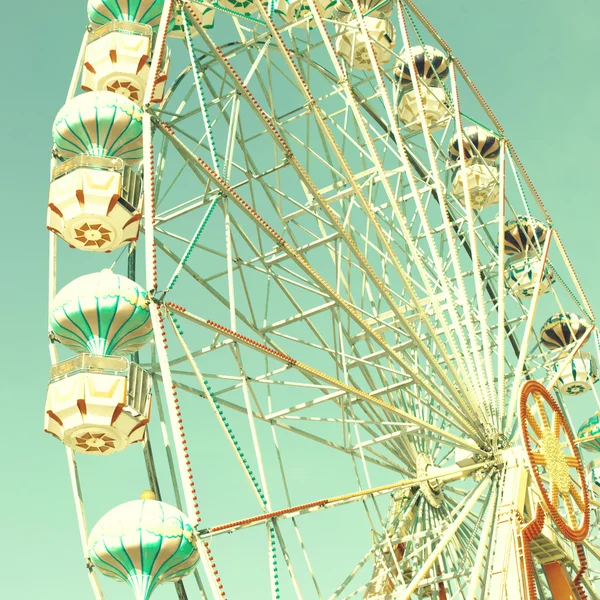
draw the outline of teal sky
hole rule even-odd
[[[8,17],[0,41],[3,59],[1,100],[3,119],[1,155],[3,219],[2,259],[4,317],[0,367],[3,412],[0,452],[3,478],[0,490],[1,537],[0,556],[0,597],[30,600],[73,600],[91,597],[78,534],[64,448],[43,431],[43,415],[49,364],[46,327],[48,238],[45,226],[52,120],[63,104],[86,22],[85,1],[57,0],[26,5]],[[516,148],[560,232],[592,306],[600,313],[600,280],[598,276],[598,225],[600,221],[600,193],[596,179],[600,168],[600,78],[596,72],[600,4],[595,0],[572,0],[567,4],[558,0],[451,1],[421,0],[418,4],[462,62],[503,125]],[[106,499],[113,495],[115,504],[136,496],[138,487],[111,479],[112,459],[102,464],[89,488]],[[107,600],[132,597],[126,587],[107,586]],[[175,597],[171,588],[154,597]],[[577,414],[584,414],[587,407],[579,405]]]

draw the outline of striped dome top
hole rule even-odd
[[[51,327],[57,339],[74,352],[86,352],[96,355],[126,355],[138,350],[148,342],[152,335],[152,326],[146,291],[141,286],[126,277],[112,273],[108,268],[98,273],[94,273],[77,278],[60,290],[53,301],[51,319]]]
[[[592,436],[600,435],[600,412],[597,412],[585,421],[578,430],[577,435],[578,439],[586,438]],[[582,443],[581,446],[590,451],[600,452],[600,436],[598,439],[590,440]]]
[[[476,125],[464,127],[463,143],[465,158],[467,162],[474,158],[480,157],[486,160],[494,160],[500,155],[500,140],[492,132]],[[456,133],[451,139],[448,148],[448,154],[451,161],[458,161],[460,157],[460,153],[458,141],[459,137]]]
[[[582,338],[591,326],[587,320],[571,312],[558,313],[549,318],[544,324],[540,331],[540,336],[542,344],[547,348],[551,350],[561,350],[568,347]]]
[[[542,222],[532,217],[524,216],[520,215],[513,219],[508,220],[505,224],[504,229],[504,249],[506,254],[510,256],[537,250],[542,247],[546,238],[548,229]]]
[[[88,0],[87,10],[89,19],[92,25],[100,26],[112,21],[122,21],[146,24],[152,27],[155,32],[158,29],[165,2],[165,0]],[[172,17],[169,27],[170,29],[174,22]]]
[[[159,501],[146,499],[128,502],[117,507],[107,513],[96,525],[90,535],[88,543],[90,559],[101,573],[114,579],[129,583],[134,591],[136,600],[147,600],[160,583],[180,580],[194,569],[199,559],[195,531],[186,516],[174,507]]]
[[[85,93],[75,97],[65,104],[54,121],[52,134],[55,146],[64,159],[83,154],[102,157],[119,157],[131,166],[135,165],[143,158],[142,123],[142,110],[134,103],[123,95],[107,91]]]
[[[427,45],[423,46],[419,46],[412,47],[416,70],[419,76],[425,83],[429,85],[437,83],[437,78],[443,81],[447,78],[449,70],[447,57],[438,49],[432,46]],[[400,85],[412,85],[410,70],[410,54],[408,49],[404,49],[400,55],[400,59],[394,71],[394,74]]]

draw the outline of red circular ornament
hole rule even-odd
[[[539,489],[543,506],[563,535],[574,542],[581,542],[586,538],[589,528],[590,515],[588,494],[582,462],[571,430],[558,404],[542,384],[536,381],[527,381],[521,389],[519,418],[522,436],[530,469]]]

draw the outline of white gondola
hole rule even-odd
[[[504,225],[504,251],[507,258],[505,266],[505,282],[510,293],[514,296],[520,298],[531,298],[534,292],[536,283],[540,274],[542,267],[541,253],[547,234],[548,229],[542,222],[530,216],[519,216],[509,220]],[[549,291],[554,281],[554,274],[548,263],[544,270],[540,286],[540,294],[544,294]]]
[[[94,252],[108,252],[138,239],[142,207],[142,191],[141,178],[119,158],[109,158],[81,155],[58,165],[53,171],[50,187],[47,217],[47,228],[63,238],[71,247]]]
[[[420,95],[423,106],[424,117],[430,130],[434,130],[443,126],[450,116],[449,103],[443,84],[448,75],[448,64],[446,56],[436,48],[429,46],[413,46],[410,52],[406,49],[401,53],[399,62],[395,69],[395,75],[399,86],[398,117],[409,131],[419,131],[422,127],[419,115],[418,95]],[[419,93],[415,90],[410,70],[411,59],[414,65],[419,84]]]
[[[498,203],[499,199],[499,175],[498,168],[494,166],[486,164],[473,164],[465,166],[466,185],[469,191],[471,206],[472,210],[479,210]],[[461,203],[466,204],[464,183],[459,170],[453,179],[452,188],[452,193]]]
[[[85,53],[81,87],[85,91],[110,91],[123,95],[137,104],[141,104],[148,81],[152,51],[152,28],[146,24],[118,21],[111,21],[90,33]],[[153,99],[158,102],[162,99],[169,69],[169,59],[163,61],[158,77]]]
[[[495,164],[500,152],[500,144],[498,139],[493,133],[479,126],[470,126],[465,128],[462,136],[454,135],[449,144],[448,150],[449,162],[458,168],[460,161],[461,153],[459,145],[459,136],[462,140],[462,151],[465,162],[464,169],[457,168],[452,180],[452,193],[462,204],[466,205],[465,183],[468,190],[472,209],[479,210],[498,203],[499,199],[499,170]]]
[[[505,266],[505,280],[508,290],[513,296],[521,298],[531,298],[534,293],[536,285],[542,270],[542,259],[538,256],[534,255],[515,258],[508,261]],[[554,280],[551,269],[546,265],[542,276],[539,293],[544,294],[550,290]]]
[[[151,379],[148,373],[124,357],[81,355],[53,366],[47,395],[44,428],[49,433],[77,452],[88,454],[107,455],[123,450],[131,444],[143,440],[150,415],[151,399]]]
[[[338,36],[336,42],[336,50],[349,67],[365,70],[372,70],[372,65],[367,48],[368,40],[361,30],[358,20],[351,15],[346,15],[339,19],[343,24],[337,26]],[[378,63],[382,65],[389,63],[395,43],[395,31],[391,22],[387,16],[369,16],[364,18],[365,25]]]
[[[443,126],[449,116],[448,102],[445,90],[439,87],[432,87],[421,86],[420,91],[423,107],[424,116],[428,126],[431,131],[438,129]],[[398,116],[401,121],[409,131],[418,131],[422,129],[421,122],[419,115],[417,94],[413,88],[401,94],[398,104]]]
[[[564,369],[556,384],[557,390],[562,394],[572,396],[582,394],[591,390],[593,386],[598,380],[598,370],[596,361],[590,352],[579,352]],[[551,376],[556,375],[562,366],[562,361],[559,359],[551,364],[550,371]]]

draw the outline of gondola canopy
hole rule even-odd
[[[53,140],[56,148],[64,159],[84,154],[101,157],[119,157],[132,166],[137,164],[143,157],[142,140],[142,109],[123,95],[108,91],[88,92],[71,99],[59,112],[53,124]]]
[[[500,139],[490,131],[479,126],[474,125],[464,128],[464,135],[462,136],[465,159],[468,163],[475,159],[481,158],[487,162],[492,162],[496,160],[500,153]],[[459,135],[455,134],[451,139],[448,148],[448,154],[451,161],[456,162],[460,160],[459,139]]]
[[[550,350],[564,350],[581,339],[591,327],[588,320],[570,312],[558,313],[549,318],[544,324],[540,331],[540,336],[542,344]]]
[[[508,220],[505,224],[504,229],[504,248],[505,254],[512,256],[532,252],[536,252],[542,248],[546,238],[548,229],[541,221],[529,216],[517,216],[516,218]]]
[[[577,433],[577,439],[594,438],[581,443],[580,445],[587,450],[594,452],[600,452],[600,411],[596,413],[586,420],[580,427]],[[595,439],[594,436],[599,436]]]
[[[165,0],[89,0],[87,7],[88,17],[92,26],[100,26],[113,21],[131,22],[150,25],[155,32],[158,29],[165,2]],[[173,20],[172,18],[169,27],[173,25]]]
[[[146,291],[134,281],[106,269],[100,272],[79,277],[63,288],[56,296],[53,302],[51,318],[51,327],[56,338],[71,350],[98,355],[127,355],[138,350],[148,342],[152,335],[152,327]]]
[[[416,71],[420,79],[428,85],[437,85],[438,79],[443,81],[447,78],[449,71],[448,61],[446,56],[438,49],[432,46],[427,45],[423,46],[418,45],[411,48],[414,59]],[[407,86],[412,84],[410,69],[411,56],[409,49],[404,49],[400,55],[400,59],[394,71],[395,76],[401,86]]]
[[[123,504],[108,512],[97,524],[91,532],[88,543],[90,559],[98,570],[103,574],[117,580],[129,583],[134,591],[136,600],[147,600],[159,584],[180,580],[194,569],[199,559],[194,528],[185,515],[175,508],[165,503],[151,499],[141,499]]]

